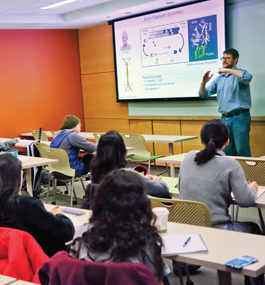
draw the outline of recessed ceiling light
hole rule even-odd
[[[166,2],[167,5],[174,4],[174,2]]]
[[[110,19],[112,17],[110,16],[106,16],[107,19]]]
[[[125,12],[126,15],[133,13],[131,12]]]
[[[43,9],[47,10],[52,9],[63,6],[69,4],[80,1],[82,0],[66,0],[64,1],[63,1],[47,6],[40,8]]]

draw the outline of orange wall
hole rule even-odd
[[[68,114],[75,114],[84,122],[82,96],[78,38],[78,30],[0,30],[0,137],[14,137],[23,132],[28,132],[32,129],[37,129],[41,127],[45,130],[58,130],[62,122],[64,116]]]

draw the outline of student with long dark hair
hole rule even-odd
[[[50,147],[53,148],[57,148],[65,150],[68,155],[71,168],[76,169],[76,176],[86,174],[89,172],[91,159],[93,158],[93,152],[96,151],[96,144],[90,142],[84,138],[79,134],[81,130],[81,120],[74,115],[66,115],[60,130],[57,134],[52,140]],[[80,150],[84,150],[87,154],[82,159],[79,159],[79,154]]]
[[[143,182],[140,175],[136,172],[119,169],[111,172],[103,179],[99,187],[92,205],[93,214],[89,221],[89,225],[83,226],[76,234],[76,238],[73,243],[70,254],[75,258],[104,263],[109,262],[120,262],[143,263],[150,269],[159,281],[169,272],[166,267],[161,254],[162,240],[154,224],[154,216],[151,209],[150,201],[146,195]]]
[[[117,131],[110,131],[100,137],[97,148],[97,152],[93,159],[91,163],[91,180],[93,184],[99,184],[105,176],[113,170],[123,168],[125,168],[126,164],[126,158],[125,160],[126,153],[126,149],[123,138],[121,136]],[[147,194],[158,197],[170,197],[168,188],[165,182],[163,182],[160,176],[154,176],[152,175],[144,176],[140,173],[136,173],[142,177]]]
[[[48,256],[51,256],[57,252],[65,248],[65,242],[70,241],[74,234],[74,227],[70,219],[63,215],[63,212],[59,207],[49,212],[45,209],[42,202],[36,198],[24,195],[19,196],[19,192],[21,187],[23,176],[21,161],[12,155],[10,154],[2,154],[0,157],[0,227],[6,227],[13,228],[25,231],[31,234],[36,240]]]
[[[233,201],[231,195],[233,193],[238,205],[246,207],[254,205],[258,188],[257,182],[247,183],[243,170],[240,165],[235,159],[225,156],[223,149],[229,142],[228,137],[228,130],[226,126],[221,120],[213,119],[204,124],[201,131],[201,140],[205,147],[201,152],[192,151],[188,153],[180,167],[179,182],[180,199],[199,201],[206,204],[210,209],[212,227],[243,232],[254,233],[260,233],[260,229],[255,223],[247,222],[236,222],[232,220],[228,210]]]

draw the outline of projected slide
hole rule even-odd
[[[206,71],[211,70],[216,77],[218,69],[222,63],[220,59],[225,48],[224,13],[224,0],[210,0],[198,3],[172,9],[144,15],[120,21],[114,22],[115,56],[116,77],[117,85],[117,100],[120,101],[152,100],[157,99],[198,98],[198,92],[202,77]]]

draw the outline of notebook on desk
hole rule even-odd
[[[162,236],[162,238],[164,246],[162,250],[162,254],[165,256],[172,256],[180,254],[189,253],[207,253],[208,251],[206,246],[200,234],[191,234],[189,235],[174,235]]]

